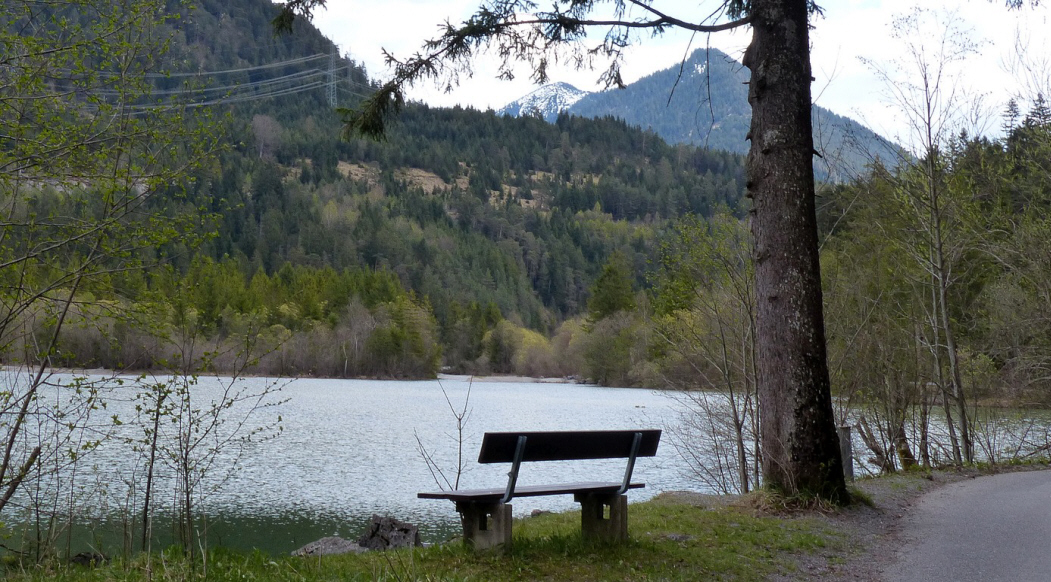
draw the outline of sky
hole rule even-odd
[[[980,94],[984,115],[970,115],[966,125],[970,132],[998,136],[1005,104],[1010,97],[1020,98],[1023,111],[1038,89],[1051,94],[1051,2],[1010,12],[1000,0],[823,0],[824,17],[815,19],[811,35],[814,102],[839,114],[848,116],[907,146],[912,140],[909,122],[891,96],[903,77],[896,72],[895,62],[906,63],[906,39],[894,37],[892,22],[919,4],[930,10],[924,20],[944,22],[951,19],[977,49],[952,68],[960,104],[952,109],[958,114]],[[314,24],[340,47],[342,53],[365,65],[371,77],[385,81],[390,75],[383,61],[382,48],[401,58],[419,51],[424,41],[435,36],[446,19],[459,24],[477,10],[480,0],[328,0],[327,8],[314,14]],[[496,57],[481,57],[471,78],[462,79],[457,89],[448,93],[428,82],[409,90],[408,97],[436,106],[465,105],[482,110],[497,109],[535,89],[526,68],[520,67],[515,81],[496,80]],[[656,38],[646,37],[629,49],[622,69],[626,83],[657,71],[677,64],[691,51],[709,44],[739,59],[750,38],[749,29],[693,37],[682,30]],[[718,5],[718,0],[654,0],[653,5],[684,20],[700,21]],[[551,81],[565,81],[585,90],[598,90],[598,71],[558,69],[551,73]],[[907,39],[928,44],[940,40],[945,27],[930,23]],[[1037,75],[1020,75],[1018,54]],[[888,84],[874,69],[886,70],[897,83]],[[542,7],[552,0],[537,0]]]

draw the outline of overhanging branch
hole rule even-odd
[[[710,25],[692,23],[668,15],[639,0],[627,0],[631,5],[646,11],[648,18],[632,19],[616,17],[609,19],[590,19],[573,3],[563,12],[556,4],[555,12],[537,13],[519,19],[527,3],[513,0],[495,2],[480,8],[477,13],[457,27],[447,22],[442,35],[423,44],[424,52],[402,61],[385,52],[387,64],[394,66],[394,76],[356,109],[339,109],[344,123],[343,134],[344,139],[357,135],[382,139],[389,118],[398,112],[405,102],[404,88],[426,79],[438,79],[448,75],[446,90],[457,84],[459,72],[471,73],[470,64],[477,49],[497,44],[497,53],[503,60],[500,77],[513,78],[509,64],[513,61],[530,61],[533,68],[532,79],[538,83],[546,82],[549,54],[582,40],[589,29],[608,28],[604,43],[590,49],[576,47],[575,67],[590,67],[592,55],[602,55],[614,61],[601,77],[607,84],[620,85],[619,63],[623,48],[631,42],[629,30],[652,30],[657,34],[671,27],[702,33],[721,32],[749,25],[752,21],[750,14],[727,23]]]
[[[555,16],[547,18],[538,18],[513,22],[514,26],[525,25],[558,26],[567,30],[574,30],[582,28],[600,26],[619,27],[631,29],[662,29],[670,26],[696,32],[713,33],[727,31],[751,24],[753,18],[749,16],[733,21],[716,25],[705,25],[691,23],[667,16],[651,9],[653,13],[660,16],[654,20],[634,21],[613,19],[607,20],[575,19],[563,16]]]

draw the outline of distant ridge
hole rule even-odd
[[[559,114],[569,109],[575,104],[590,94],[566,83],[556,82],[541,87],[500,109],[496,114],[516,117],[533,116],[542,118],[552,123],[556,120]]]
[[[653,73],[623,88],[584,94],[563,111],[588,118],[611,116],[621,119],[629,124],[653,131],[672,144],[687,144],[745,154],[749,146],[746,136],[750,125],[751,110],[747,100],[748,70],[728,55],[715,49],[697,49],[684,63]],[[813,118],[815,146],[823,157],[815,160],[815,171],[818,179],[839,182],[847,181],[864,172],[866,167],[878,158],[890,166],[897,161],[897,147],[860,123],[815,105]],[[515,115],[512,105],[526,102],[526,96],[500,111]],[[545,86],[529,95],[559,92]],[[544,118],[553,121],[552,110],[544,110]]]

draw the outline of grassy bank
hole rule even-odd
[[[629,543],[614,545],[584,543],[580,536],[580,513],[547,514],[516,521],[513,549],[505,554],[474,554],[457,543],[419,549],[355,555],[295,558],[212,550],[206,561],[189,562],[180,552],[138,557],[128,562],[115,561],[94,567],[57,563],[24,566],[10,560],[3,563],[0,575],[15,582],[66,580],[71,581],[238,581],[267,580],[297,582],[349,580],[415,581],[650,580],[811,580],[834,581],[879,579],[879,572],[896,553],[896,540],[888,534],[918,495],[944,484],[997,472],[1048,469],[1047,462],[927,472],[919,471],[860,480],[854,491],[858,502],[849,507],[785,511],[774,498],[762,493],[743,497],[723,497],[688,493],[664,494],[650,501],[630,506]]]
[[[834,560],[848,549],[849,542],[820,518],[804,516],[788,518],[764,514],[745,499],[731,506],[725,499],[702,496],[665,495],[651,501],[630,506],[630,541],[623,545],[586,544],[580,537],[579,513],[547,514],[516,522],[513,549],[505,555],[468,553],[459,543],[407,551],[307,558],[273,557],[259,553],[247,555],[216,550],[210,554],[205,568],[200,562],[192,565],[178,553],[138,558],[127,563],[118,561],[95,567],[58,564],[22,568],[10,563],[6,573],[9,580],[133,581],[146,580],[286,580],[290,581],[339,580],[699,580],[704,579],[759,580],[778,574],[792,577],[798,562]]]

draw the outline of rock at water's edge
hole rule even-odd
[[[359,553],[367,551],[367,548],[362,547],[358,542],[348,540],[338,537],[326,537],[310,543],[291,553],[292,556],[308,556],[333,555],[351,553]]]
[[[358,541],[359,545],[370,550],[381,550],[410,547],[422,545],[418,528],[414,525],[389,517],[384,517],[374,514],[371,519],[366,531]]]

